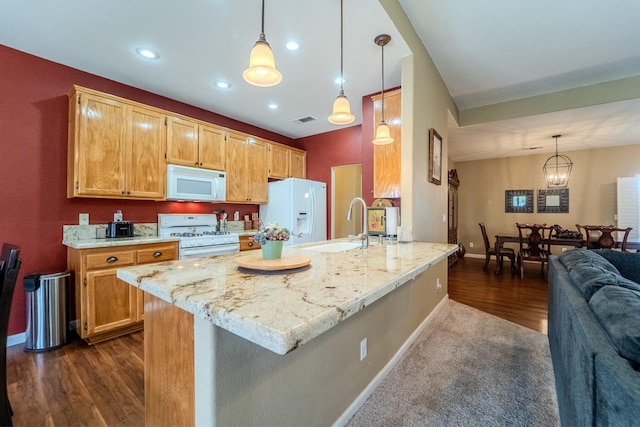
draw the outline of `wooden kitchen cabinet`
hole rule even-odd
[[[78,86],[74,86],[69,98],[68,187],[67,197],[87,197],[161,200],[165,198],[166,178],[164,159],[166,136],[163,113],[145,106]]]
[[[306,152],[301,150],[274,143],[267,144],[268,150],[268,162],[269,168],[268,177],[278,179],[293,177],[298,178],[306,178]]]
[[[226,132],[224,128],[202,123],[184,117],[171,116],[167,118],[167,154],[166,163],[221,171],[225,171],[225,138]]]
[[[261,140],[242,133],[229,131],[227,135],[226,158],[227,171],[226,194],[226,201],[238,203],[266,203],[268,191],[268,156],[266,143]]]
[[[74,278],[76,315],[78,319],[76,329],[79,336],[90,343],[97,342],[137,330],[142,329],[144,316],[143,291],[127,284],[116,277],[117,268],[178,259],[178,242],[120,246],[116,247],[81,249],[68,248],[67,255],[68,270],[72,272]]]
[[[394,140],[391,144],[383,145],[374,145],[374,177],[373,181],[374,191],[374,198],[397,198],[401,197],[400,193],[401,171],[401,89],[398,89],[384,93],[384,107],[385,121],[389,127],[391,136]],[[377,95],[372,97],[374,104],[373,134],[375,134],[375,129],[381,121],[381,95]]]
[[[306,177],[306,152],[302,150],[292,149],[290,151],[290,177],[305,179]]]
[[[253,236],[248,236],[244,235],[246,236],[239,236],[240,250],[241,251],[245,251],[252,250],[261,249],[261,245],[253,240]]]

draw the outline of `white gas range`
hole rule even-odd
[[[216,230],[217,218],[215,214],[158,214],[158,236],[163,237],[176,236],[180,237],[179,244],[179,259],[185,259],[220,255],[239,252],[240,247],[238,234],[234,233],[222,232]]]

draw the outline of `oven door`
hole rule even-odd
[[[215,256],[233,253],[238,253],[240,248],[239,243],[235,243],[231,244],[226,244],[200,247],[180,248],[180,252],[179,259],[190,259],[195,258]]]

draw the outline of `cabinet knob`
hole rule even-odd
[[[153,257],[159,257],[163,255],[164,254],[160,251],[157,251],[153,253]]]
[[[200,161],[199,166],[202,166],[204,164],[201,162]]]
[[[247,244],[247,246],[252,247],[254,243],[253,241],[249,241]]]
[[[111,256],[106,259],[107,264],[108,263],[112,263],[118,261],[118,257],[114,256]]]
[[[124,195],[127,193],[123,190],[122,192],[121,190],[121,194]]]
[[[128,190],[126,194],[129,195],[132,193],[129,191]]]

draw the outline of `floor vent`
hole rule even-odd
[[[303,117],[293,120],[293,122],[304,123],[305,123],[317,120],[315,117],[311,116],[306,116],[304,117]]]

